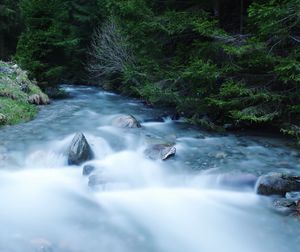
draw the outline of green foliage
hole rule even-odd
[[[107,13],[106,18],[114,17],[127,45],[133,50],[136,63],[121,73],[118,78],[123,83],[115,87],[120,91],[138,95],[152,103],[167,104],[177,107],[178,112],[182,112],[196,123],[209,126],[202,118],[206,114],[217,124],[233,123],[237,125],[252,125],[271,124],[280,126],[284,123],[300,123],[300,119],[298,115],[300,101],[299,97],[299,56],[300,30],[299,21],[300,0],[275,0],[263,1],[257,0],[245,5],[244,16],[240,16],[240,7],[232,9],[232,13],[226,19],[229,9],[220,1],[219,16],[215,16],[212,5],[205,1],[193,1],[186,3],[175,1],[119,0],[113,1],[101,1]],[[236,28],[227,28],[236,26],[249,34],[235,34]],[[232,18],[241,22],[236,24],[228,20]]]
[[[57,83],[63,80],[68,80],[79,81],[85,74],[83,65],[87,58],[86,50],[89,44],[90,37],[98,19],[96,15],[97,5],[96,1],[90,1],[78,0],[74,1],[66,0],[62,1],[58,0],[21,0],[20,6],[25,25],[25,29],[18,43],[16,59],[23,67],[29,70],[32,75],[40,81],[48,81],[53,83]]]

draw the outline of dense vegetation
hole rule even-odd
[[[21,18],[24,24],[23,31],[18,43],[15,59],[38,80],[56,83],[60,81],[87,82],[87,75],[85,70],[89,70],[89,80],[130,95],[141,97],[150,103],[173,106],[177,112],[208,128],[217,128],[224,125],[232,127],[254,127],[271,126],[300,138],[300,93],[299,89],[300,79],[300,0],[255,0],[251,1],[237,0],[222,0],[208,1],[190,0],[186,1],[172,0],[60,0],[21,0],[19,1],[5,1],[1,8],[10,9],[11,3],[19,6],[20,14],[7,14],[0,16],[5,22],[0,31],[20,28],[15,22]]]

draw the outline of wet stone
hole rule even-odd
[[[291,214],[296,213],[297,207],[296,208],[296,203],[292,200],[286,199],[284,198],[274,199],[272,206],[273,205],[274,210],[282,214]]]
[[[93,175],[89,176],[88,186],[93,187],[101,185],[105,185],[106,181],[101,175]]]
[[[83,168],[82,174],[83,176],[87,176],[91,174],[95,169],[95,167],[91,165],[85,165]]]
[[[92,159],[93,157],[93,153],[90,146],[87,141],[85,137],[82,133],[77,133],[74,137],[69,147],[68,154],[68,164],[71,165],[79,165],[86,161],[88,161]]]
[[[121,115],[113,120],[113,126],[121,128],[140,128],[141,126],[137,119],[134,116],[130,115]]]
[[[168,145],[164,144],[156,144],[149,146],[144,152],[144,154],[149,158],[155,160],[157,159],[166,160],[172,157],[176,154],[176,148],[173,146]]]
[[[218,179],[219,184],[223,186],[238,188],[248,187],[253,188],[255,187],[255,184],[257,180],[257,176],[247,173],[236,174],[232,174],[228,173],[229,174],[224,174],[219,176]]]
[[[287,192],[285,196],[286,198],[290,200],[299,201],[300,199],[300,192]]]
[[[257,190],[257,193],[261,195],[277,195],[284,196],[288,192],[295,191],[299,191],[300,189],[300,184],[295,177],[289,176],[283,174],[277,173],[271,173],[264,175],[259,178],[256,186]]]

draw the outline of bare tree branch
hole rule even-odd
[[[116,24],[113,20],[109,20],[100,28],[96,29],[91,43],[91,47],[89,53],[91,59],[89,64],[87,68],[92,78],[98,79],[102,78],[106,78],[113,75],[123,73],[127,65],[134,65],[133,56],[129,49],[126,45],[126,41],[119,32],[117,28]]]

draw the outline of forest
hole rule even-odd
[[[62,83],[93,84],[131,96],[141,98],[148,104],[175,108],[176,112],[175,116],[183,116],[191,122],[210,130],[234,130],[244,128],[265,128],[288,134],[300,139],[300,0],[216,0],[212,1],[190,0],[186,1],[176,0],[2,0],[0,4],[0,59],[16,62],[29,73],[29,78],[36,79],[42,90],[47,86],[55,86]]]

